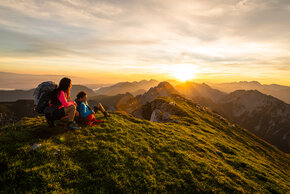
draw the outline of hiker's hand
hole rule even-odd
[[[77,117],[79,117],[79,112],[77,110],[75,113],[76,118]]]

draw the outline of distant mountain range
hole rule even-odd
[[[178,93],[174,88],[172,85],[167,82],[162,82],[157,85],[158,86],[152,87],[148,90],[148,91],[143,94],[142,94],[135,96],[128,92],[124,94],[119,94],[112,96],[102,95],[98,95],[91,97],[90,97],[88,101],[89,105],[93,106],[99,103],[103,103],[101,104],[106,108],[110,110],[113,110],[124,111],[128,113],[132,113],[134,111],[139,107],[159,97],[166,96],[173,96],[173,94],[177,94]],[[131,88],[131,83],[121,83],[120,85],[124,86],[124,87],[129,85],[128,89],[129,88]],[[114,86],[110,88],[114,90],[117,84]],[[152,80],[149,81],[152,83]]]
[[[31,100],[34,98],[33,95],[35,89],[31,89],[29,90],[0,90],[0,102],[11,102],[19,100]],[[70,97],[71,95],[72,100],[74,100],[76,96],[79,91],[83,91],[87,92],[89,96],[91,96],[95,95],[95,92],[91,89],[85,86],[79,85],[73,85],[72,87]]]
[[[152,79],[148,81],[147,80],[143,80],[138,82],[121,82],[107,87],[103,87],[95,91],[96,94],[98,95],[102,95],[113,96],[119,94],[124,94],[128,92],[134,95],[137,95],[145,93],[146,91],[152,87],[156,86],[159,82],[155,80]]]
[[[92,107],[100,103],[104,106],[105,109],[112,111],[118,110],[119,111],[124,111],[128,113],[130,113],[136,109],[139,105],[139,102],[137,98],[128,92],[124,94],[118,94],[114,96],[99,95],[91,97],[88,100],[88,104]]]
[[[202,84],[191,82],[186,82],[186,83],[175,86],[176,90],[181,94],[187,97],[187,98],[196,99],[203,98],[205,97],[210,99],[214,102],[216,102],[218,101],[226,95],[227,94],[216,89],[211,88],[210,86],[204,83]]]
[[[229,93],[238,90],[257,90],[265,94],[271,95],[289,104],[290,104],[290,87],[276,84],[266,85],[258,83],[260,82],[254,81],[250,82],[244,81],[240,81],[242,82],[222,83],[210,83],[209,85],[213,88],[217,89],[224,92]]]
[[[13,88],[23,90],[28,90],[33,88],[37,86],[38,83],[40,83],[44,81],[53,81],[57,82],[62,78],[66,76],[64,75],[42,75],[22,74],[6,72],[0,72],[0,88]],[[83,78],[81,78],[73,76],[68,76],[73,80],[73,84],[76,83],[83,83],[87,81]]]
[[[101,88],[95,92],[87,87],[78,85],[73,85],[71,96],[74,97],[78,91],[83,90],[87,92],[89,96],[88,102],[92,106],[102,102],[106,109],[124,111],[131,114],[140,115],[145,110],[140,111],[140,107],[149,103],[159,97],[172,97],[178,95],[184,96],[201,105],[209,108],[215,112],[247,129],[287,153],[290,153],[290,105],[272,96],[267,95],[257,90],[239,90],[229,93],[213,88],[205,83],[201,84],[192,82],[188,82],[174,86],[167,82],[163,82],[159,83],[155,80],[143,81],[137,82],[123,82],[107,87]],[[33,90],[24,91],[18,90],[13,91],[0,91],[0,101],[15,101],[19,99],[32,99]],[[277,86],[277,91],[283,87]],[[254,87],[258,83],[252,83]],[[249,83],[244,84],[249,85]]]
[[[72,89],[71,90],[71,98],[74,99],[79,91],[84,91],[88,93],[88,97],[92,97],[98,95],[114,96],[120,94],[124,94],[128,92],[135,96],[144,93],[152,87],[156,86],[159,82],[155,80],[152,79],[148,81],[147,80],[143,80],[138,82],[121,82],[110,86],[102,87],[97,90],[94,91],[94,90],[86,86],[80,85],[73,85]],[[0,102],[11,102],[23,99],[33,99],[33,94],[35,89],[31,89],[27,90],[0,90]],[[93,87],[97,85],[93,85],[89,84],[90,87]]]

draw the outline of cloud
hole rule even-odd
[[[158,64],[169,65],[181,63],[192,63],[206,71],[210,68],[217,73],[229,69],[234,73],[252,66],[259,71],[265,69],[284,70],[289,71],[290,29],[290,2],[285,0],[212,0],[196,1],[152,0],[144,1],[126,0],[122,1],[112,0],[52,0],[42,1],[32,0],[20,1],[0,1],[0,57],[11,57],[17,61],[24,58],[27,63],[33,63],[43,60],[54,65],[64,63],[77,65],[87,63],[87,68],[100,67],[109,71],[118,71],[122,69],[135,72],[136,68],[140,71],[147,71],[148,67],[159,68]],[[0,66],[6,62],[2,59]]]

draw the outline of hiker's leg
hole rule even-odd
[[[98,107],[101,112],[102,112],[105,117],[109,117],[110,116],[106,111],[102,105],[103,104],[99,103]]]
[[[94,112],[96,113],[100,110],[99,109],[98,105],[97,105],[93,107]]]
[[[51,116],[48,112],[47,114],[46,112],[45,117],[49,126],[50,127],[54,127],[54,124]]]
[[[94,122],[95,118],[94,114],[91,114],[87,116],[86,119],[87,123],[85,124],[89,125],[92,125]]]
[[[62,108],[55,110],[53,113],[52,120],[55,121],[53,120],[58,120],[62,119],[65,115],[65,113],[64,108]]]
[[[68,117],[68,121],[70,122],[74,121],[74,120],[76,109],[75,105],[71,105],[69,106],[64,108],[65,113]]]
[[[98,107],[100,108],[98,109],[102,111],[100,112],[105,112],[105,110],[101,103],[99,103]]]

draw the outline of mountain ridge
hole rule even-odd
[[[256,81],[250,81],[252,82],[244,81],[239,81],[241,82],[220,83],[209,83],[210,86],[217,89],[227,93],[234,92],[232,91],[244,89],[245,90],[257,90],[265,94],[274,96],[275,97],[289,104],[290,104],[290,86],[281,85],[277,84],[262,84]]]
[[[113,96],[119,94],[123,94],[127,92],[128,92],[134,95],[138,95],[143,93],[152,87],[156,86],[159,82],[155,80],[151,79],[149,81],[145,80],[142,80],[138,82],[137,81],[133,82],[120,82],[115,84],[111,86],[103,87],[95,91],[96,95],[102,95]]]
[[[188,91],[183,89],[182,86],[176,87],[178,91],[187,97],[205,106],[238,124],[271,143],[287,153],[290,153],[290,105],[277,98],[270,95],[264,94],[257,90],[237,90],[228,94],[216,91],[216,89],[205,87],[202,85],[194,83],[192,87],[185,86]]]

